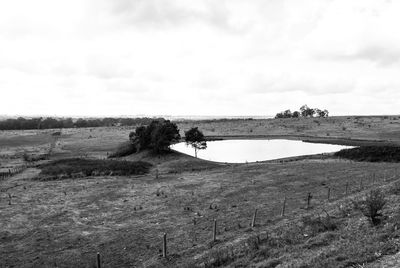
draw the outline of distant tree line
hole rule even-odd
[[[308,117],[312,117],[316,116],[321,118],[325,118],[329,116],[329,111],[325,109],[323,110],[316,108],[311,108],[306,105],[304,105],[300,107],[300,111],[297,111],[291,112],[291,110],[286,110],[282,112],[276,114],[275,118],[296,118],[303,117],[307,118]]]
[[[7,119],[0,122],[0,130],[18,130],[41,129],[68,128],[100,127],[111,126],[130,126],[150,124],[150,122],[155,119],[146,117],[142,118],[113,118],[109,117],[100,119],[90,119],[78,118],[80,119],[64,118],[58,119],[50,117],[44,118],[41,117],[28,119],[20,117],[16,119]]]

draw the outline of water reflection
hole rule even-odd
[[[219,162],[238,163],[253,162],[305,155],[335,152],[347,148],[351,148],[350,146],[334,145],[329,144],[311,143],[300,141],[280,139],[275,139],[271,140],[231,140],[211,141],[207,142],[207,149],[198,151],[198,158]],[[194,149],[183,142],[171,146],[171,148],[177,151],[193,156],[195,155]]]

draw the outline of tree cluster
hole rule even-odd
[[[148,124],[155,119],[147,118],[114,118],[92,119],[88,119],[78,118],[80,119],[64,118],[58,119],[50,117],[45,118],[41,118],[43,117],[27,119],[20,117],[16,119],[9,119],[0,121],[0,130],[17,130],[40,129],[69,128],[99,127],[110,126],[132,126],[137,125]]]
[[[276,114],[275,118],[296,118],[303,117],[307,118],[308,117],[312,117],[316,116],[321,118],[325,118],[329,116],[329,111],[325,109],[323,110],[316,108],[311,108],[306,105],[304,105],[300,107],[300,111],[297,111],[291,112],[291,110],[286,110],[282,112]]]
[[[180,137],[179,130],[176,124],[168,120],[161,119],[159,120],[154,120],[149,124],[145,126],[143,125],[135,129],[135,131],[129,134],[129,138],[132,144],[136,147],[137,151],[140,151],[146,149],[151,149],[155,153],[159,154],[164,152],[169,151],[169,147],[172,143],[180,141]]]

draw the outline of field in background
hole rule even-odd
[[[142,160],[154,164],[148,175],[123,176],[103,175],[52,181],[32,181],[41,171],[35,166],[29,167],[20,173],[0,181],[0,267],[94,267],[96,252],[101,252],[105,267],[154,266],[186,266],[216,259],[215,250],[231,245],[236,248],[250,237],[263,236],[277,226],[283,226],[297,215],[323,213],[321,209],[331,210],[339,206],[346,194],[357,196],[359,192],[385,185],[398,179],[400,165],[396,163],[379,163],[355,162],[333,158],[315,159],[300,159],[291,162],[279,161],[245,164],[217,164],[174,153],[160,157],[143,153],[122,158],[126,160]],[[400,121],[398,116],[383,117],[334,117],[326,119],[306,119],[190,121],[177,123],[182,133],[193,126],[198,126],[207,136],[224,137],[266,137],[288,136],[292,138],[307,137],[330,139],[345,139],[349,142],[368,142],[374,144],[400,144]],[[53,135],[57,130],[27,131],[0,131],[0,169],[5,170],[24,165],[23,155],[48,155],[48,159],[39,163],[70,157],[104,159],[127,139],[132,128],[113,128],[61,129],[61,135]],[[289,259],[311,260],[302,250],[293,255],[281,250],[283,264]],[[167,233],[169,259],[165,260],[161,256],[163,233]],[[211,243],[214,218],[218,221],[217,243]],[[314,245],[313,251],[323,255],[330,245]],[[256,208],[258,210],[257,223],[253,229],[249,226]],[[311,212],[306,210],[308,192],[313,195]],[[287,199],[285,218],[280,217],[284,195]],[[256,258],[241,260],[255,264],[263,262]],[[352,220],[357,221],[364,216],[356,214]],[[383,254],[370,260],[383,259]],[[326,200],[329,188],[330,200]],[[225,265],[232,263],[225,259]]]

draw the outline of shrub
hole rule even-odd
[[[375,190],[371,190],[366,196],[364,201],[359,202],[355,204],[357,209],[359,209],[363,214],[365,216],[370,220],[373,225],[377,225],[381,222],[382,218],[382,210],[386,203],[386,200],[384,195],[380,190],[376,189]]]

